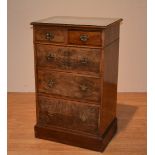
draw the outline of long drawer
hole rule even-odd
[[[98,130],[99,109],[97,106],[93,106],[86,104],[82,104],[78,102],[53,98],[43,97],[45,96],[39,96],[38,99],[38,111],[39,115],[38,122],[41,126],[45,126],[50,128],[51,125],[54,125],[60,127],[76,130],[92,133],[96,133]]]
[[[56,46],[52,45],[48,45],[36,44],[37,58],[37,65],[43,67],[49,67],[52,69],[64,70],[69,71],[75,71],[79,73],[95,74],[99,74],[100,72],[101,51],[100,49],[79,48],[67,47]]]
[[[97,103],[95,104],[100,104],[101,97],[100,82],[101,79],[99,78],[90,77],[72,74],[70,73],[58,72],[43,70],[38,70],[38,77],[37,82],[38,80],[38,86],[37,88],[39,93],[44,93],[62,97],[67,97],[71,99],[75,99],[83,101],[89,101]]]

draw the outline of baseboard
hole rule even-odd
[[[115,118],[105,132],[102,136],[90,136],[82,134],[71,132],[67,132],[64,130],[57,130],[53,128],[42,127],[38,125],[36,125],[34,129],[35,129],[35,137],[38,138],[54,141],[66,144],[80,147],[96,151],[100,151],[100,152],[104,151],[104,150],[112,138],[115,134],[117,130],[117,119]]]

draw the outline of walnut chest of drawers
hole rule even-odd
[[[34,35],[35,71],[36,99],[36,115],[35,136],[38,138],[45,139],[81,147],[98,151],[103,151],[116,132],[117,128],[116,110],[117,96],[118,57],[119,51],[119,26],[122,19],[102,18],[57,17],[56,17],[51,17],[40,21],[32,22]]]

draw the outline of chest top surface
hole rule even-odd
[[[123,20],[120,18],[102,18],[86,17],[77,17],[61,16],[54,16],[56,17],[51,17],[36,21],[32,22],[31,25],[50,25],[67,26],[75,26],[73,25],[80,26],[93,27],[97,27],[106,28],[108,26],[118,22],[120,22]]]

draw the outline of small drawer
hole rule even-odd
[[[38,42],[36,41],[40,42],[44,42],[53,43],[51,42],[60,43],[64,43],[66,42],[67,30],[65,28],[61,28],[48,26],[36,26],[35,29],[35,41]]]
[[[68,33],[68,42],[69,44],[84,45],[97,46],[101,46],[102,44],[102,38],[101,31],[89,31],[73,30],[69,30]]]
[[[38,99],[38,111],[39,115],[38,122],[41,126],[49,127],[50,129],[51,125],[52,125],[65,128],[68,129],[72,129],[74,130],[87,132],[92,133],[97,133],[98,129],[99,109],[99,107],[86,104],[83,103],[83,104],[73,101],[58,99],[49,97],[39,96]]]
[[[53,95],[59,97],[66,97],[71,99],[75,99],[80,101],[86,101],[92,103],[100,104],[100,100],[101,96],[100,91],[100,78],[89,77],[77,75],[74,75],[70,73],[59,72],[40,70],[38,70],[38,92],[41,93],[45,93],[51,95]]]
[[[96,49],[80,48],[62,47],[60,47],[52,45],[46,45],[38,44],[36,45],[37,57],[37,62],[38,66],[45,67],[49,67],[52,69],[57,69],[69,71],[75,71],[79,73],[92,74],[99,74],[100,72],[100,67],[101,51],[100,49]]]

